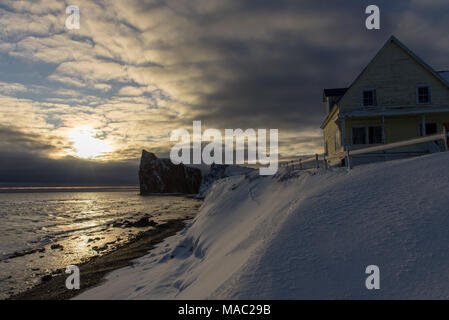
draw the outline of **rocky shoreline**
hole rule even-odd
[[[183,219],[173,219],[163,223],[155,225],[152,229],[139,233],[133,238],[125,244],[115,247],[113,251],[93,257],[78,266],[80,270],[80,290],[68,290],[65,285],[67,275],[62,270],[58,270],[50,274],[43,276],[41,283],[26,291],[12,296],[7,299],[12,300],[60,300],[69,299],[94,286],[99,284],[103,281],[106,274],[114,270],[128,266],[133,264],[132,260],[144,256],[157,244],[161,242],[166,238],[173,235],[182,230],[185,226],[185,221],[194,217],[190,216]],[[137,221],[133,224],[153,224],[148,219],[145,221]]]

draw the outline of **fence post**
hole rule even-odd
[[[323,154],[324,165],[326,170],[328,169],[328,165],[326,157],[326,153]]]
[[[448,140],[446,127],[443,124],[443,142],[445,149],[445,151],[448,151],[449,146],[448,145]]]
[[[315,155],[316,163],[316,167],[318,170],[319,166],[319,163],[318,154]]]
[[[302,170],[303,169],[302,164],[302,159],[299,159],[300,170]]]
[[[351,165],[350,156],[350,152],[348,148],[347,153],[347,158],[346,156],[347,160],[347,167],[348,171],[351,170]]]

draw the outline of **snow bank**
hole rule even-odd
[[[202,181],[198,195],[199,198],[204,198],[214,183],[218,180],[228,177],[248,174],[256,169],[235,165],[212,164],[209,169],[209,170],[203,177]]]
[[[112,272],[105,283],[82,294],[77,298],[88,299],[195,299],[213,298],[248,299],[357,298],[361,299],[398,298],[449,298],[449,152],[411,159],[360,166],[347,173],[344,169],[292,172],[281,171],[274,177],[260,177],[256,171],[246,176],[236,176],[217,181],[211,188],[199,213],[190,225],[181,233],[166,240],[148,255],[138,260],[136,265]],[[365,289],[366,266],[375,264],[380,268],[380,290]]]

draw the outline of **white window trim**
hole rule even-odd
[[[375,88],[362,88],[361,91],[361,101],[360,103],[362,108],[370,108],[377,107],[376,103],[377,97],[377,93]],[[364,105],[364,92],[368,92],[366,91],[372,91],[373,93],[373,105]]]
[[[428,105],[432,104],[432,88],[430,84],[424,83],[418,83],[416,87],[416,103],[419,105]],[[419,88],[428,88],[429,90],[429,102],[419,102]]]

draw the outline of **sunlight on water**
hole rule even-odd
[[[80,263],[93,256],[108,252],[127,242],[140,232],[150,229],[151,227],[142,228],[125,226],[130,222],[136,221],[145,216],[158,223],[171,219],[185,218],[195,212],[201,202],[186,197],[162,196],[141,197],[134,191],[119,191],[115,192],[57,192],[35,193],[0,193],[0,298],[4,298],[11,294],[25,289],[39,282],[42,276],[57,270],[63,271],[67,265]]]

